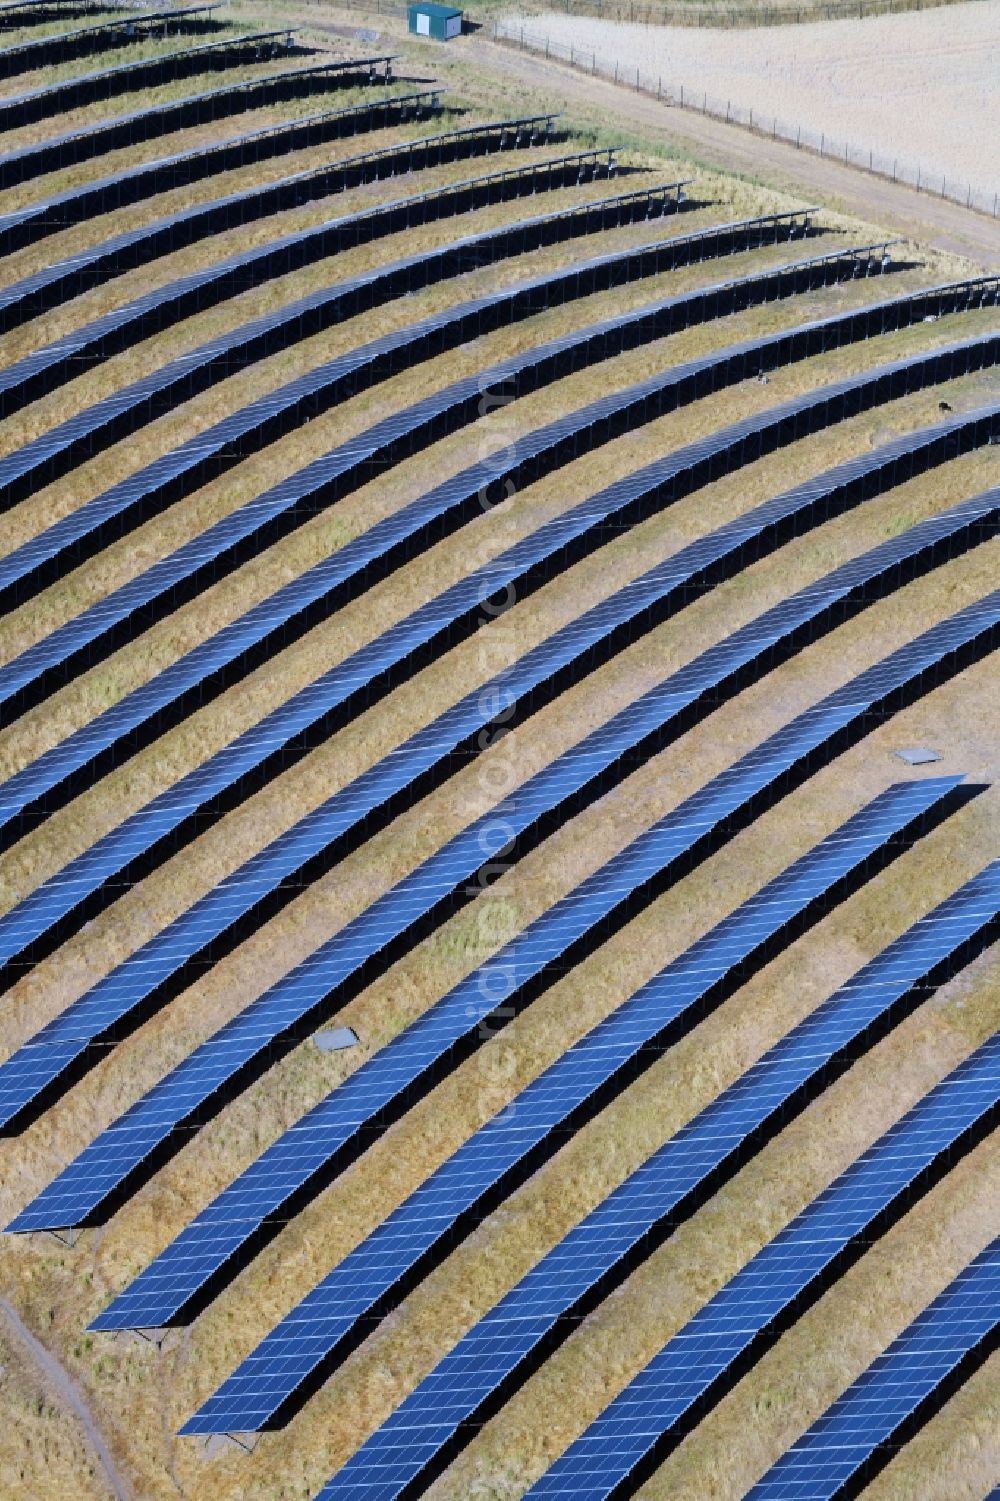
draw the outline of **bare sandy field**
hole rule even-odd
[[[975,194],[1000,192],[1000,0],[972,0],[965,4],[880,17],[735,31],[635,25],[550,13],[525,17],[525,30],[564,45],[595,51],[599,57],[664,78],[664,86],[705,92],[744,110],[748,109],[890,159],[921,166],[925,176],[971,185]]]

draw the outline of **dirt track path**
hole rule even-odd
[[[987,269],[1000,271],[1000,220],[992,220],[946,200],[937,199],[833,161],[691,111],[666,104],[601,79],[581,75],[560,64],[474,36],[462,42],[464,58],[491,72],[516,76],[519,82],[545,95],[548,108],[566,108],[574,112],[598,109],[630,128],[689,146],[702,161],[761,179],[771,186],[791,192],[947,253],[965,256]]]
[[[62,1402],[74,1415],[80,1423],[104,1473],[113,1501],[132,1501],[132,1494],[119,1471],[82,1392],[57,1359],[28,1328],[8,1300],[0,1298],[0,1310],[13,1337],[26,1348]]]

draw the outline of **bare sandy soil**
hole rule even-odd
[[[873,18],[741,31],[633,25],[550,13],[528,17],[525,29],[563,44],[586,49],[647,74],[662,75],[664,84],[702,92],[848,144],[921,167],[926,175],[972,186],[974,192],[993,194],[1000,188],[1000,0],[973,0],[967,4]]]

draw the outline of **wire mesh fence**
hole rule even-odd
[[[727,3],[723,0],[681,0],[680,4],[665,0],[601,0],[544,0],[545,8],[567,14],[652,25],[707,27],[715,29],[761,27],[843,19],[861,19],[953,4],[962,0],[802,0],[781,0],[775,4]]]
[[[717,119],[742,126],[770,138],[783,140],[801,149],[862,169],[886,179],[904,183],[923,193],[957,202],[988,216],[1000,218],[1000,194],[977,188],[967,182],[957,181],[900,158],[840,140],[801,124],[795,124],[687,86],[674,84],[660,76],[642,73],[640,69],[600,55],[594,50],[567,45],[528,31],[518,20],[498,19],[491,24],[492,37],[498,42],[563,62],[579,71],[604,78],[662,101],[666,105],[692,109]]]

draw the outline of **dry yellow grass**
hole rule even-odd
[[[0,1433],[0,1473],[5,1501],[39,1501],[40,1497],[79,1497],[81,1501],[109,1501],[108,1487],[77,1419],[61,1406],[59,1399],[34,1365],[26,1346],[0,1323],[0,1397],[4,1418]]]

